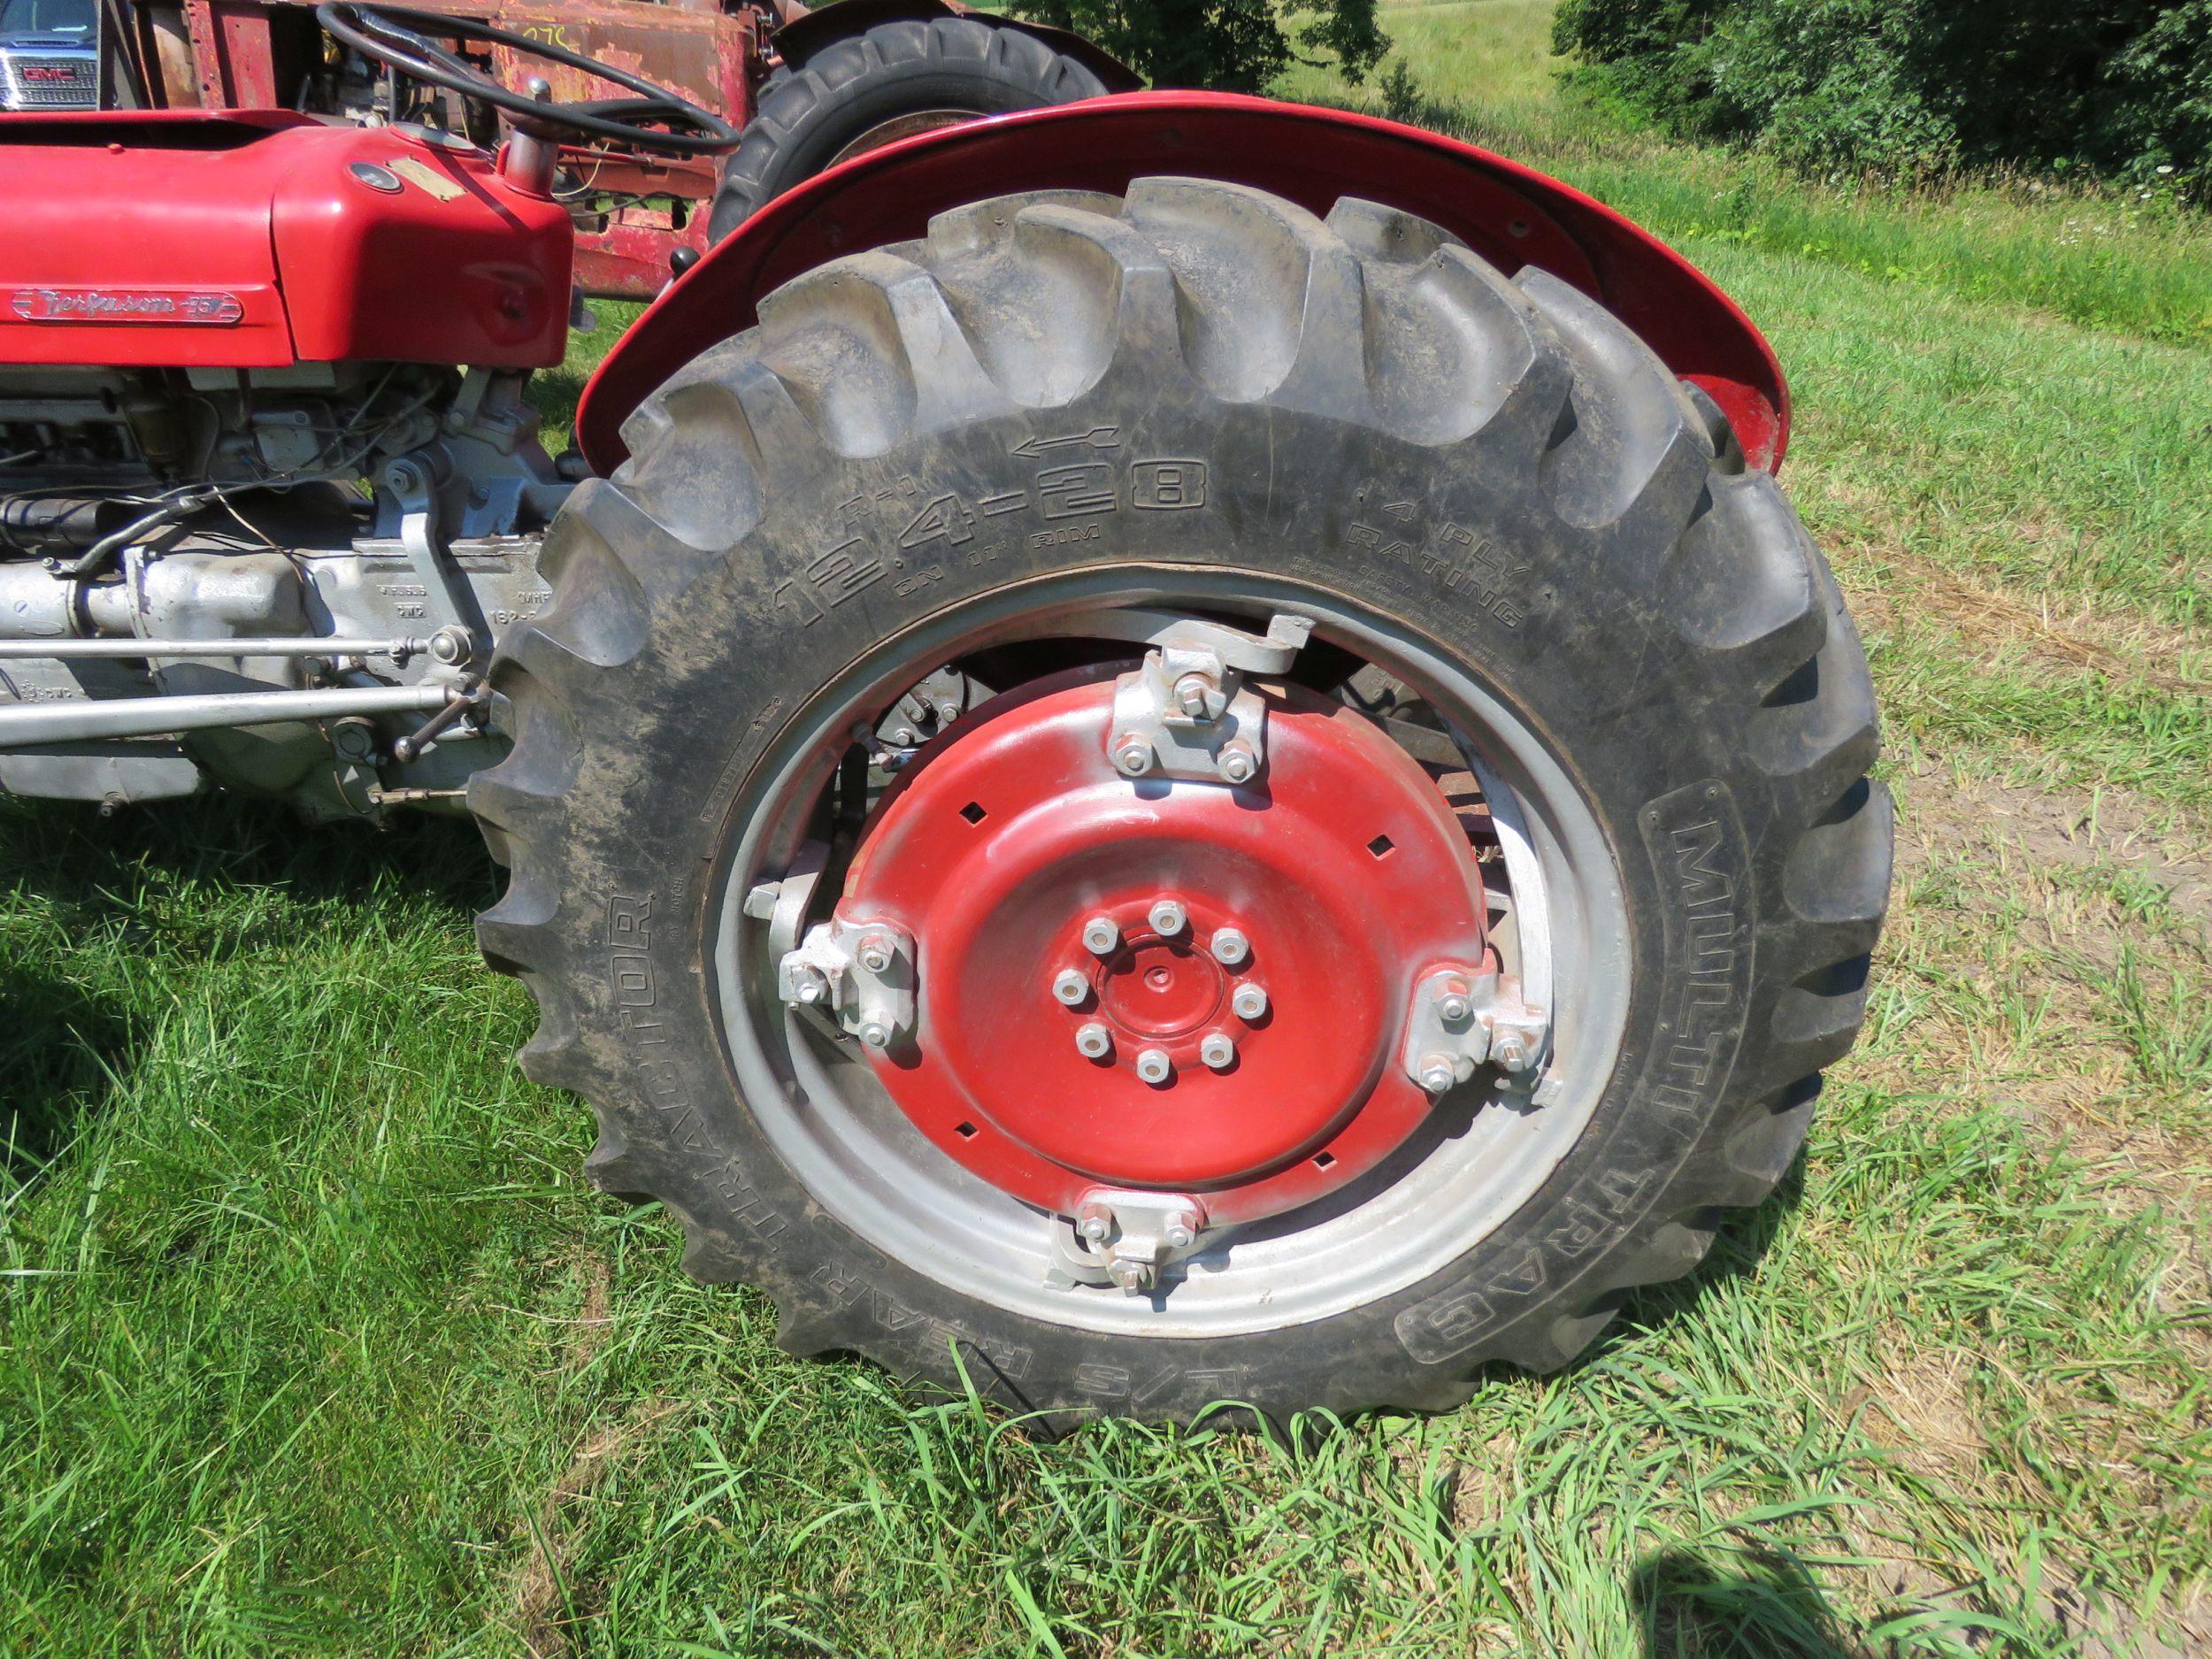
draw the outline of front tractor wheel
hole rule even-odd
[[[546,547],[555,602],[509,640],[494,671],[516,747],[471,796],[513,879],[480,931],[493,963],[526,978],[542,1011],[525,1067],[596,1106],[595,1183],[663,1201],[683,1225],[692,1272],[765,1288],[793,1352],[849,1348],[947,1387],[962,1376],[1016,1406],[1188,1417],[1225,1399],[1268,1413],[1452,1404],[1486,1361],[1555,1368],[1591,1340],[1630,1289],[1694,1266],[1724,1209],[1758,1203],[1801,1145],[1821,1068],[1850,1046],[1887,888],[1889,831],[1865,662],[1827,571],[1767,473],[1747,470],[1715,411],[1594,302],[1535,270],[1509,281],[1425,221],[1348,198],[1323,220],[1259,192],[1198,180],[1147,179],[1121,198],[1040,193],[945,214],[924,240],[835,261],[772,296],[755,330],[708,351],[648,402],[626,431],[635,458],[579,493]]]

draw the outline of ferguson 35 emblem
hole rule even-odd
[[[11,296],[10,308],[17,319],[35,323],[88,321],[213,326],[234,326],[243,319],[243,305],[234,295],[219,291],[180,291],[39,287],[17,288]]]

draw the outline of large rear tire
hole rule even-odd
[[[889,21],[839,39],[777,69],[762,88],[755,113],[725,169],[710,217],[710,235],[719,240],[771,200],[841,159],[934,127],[1103,96],[1109,89],[1092,69],[1021,29],[966,18]]]
[[[923,242],[837,260],[771,296],[757,328],[703,355],[643,405],[625,430],[634,459],[577,493],[545,549],[554,602],[504,642],[492,673],[516,747],[470,794],[512,882],[479,931],[493,965],[524,977],[542,1015],[524,1068],[594,1102],[603,1130],[588,1170],[605,1190],[661,1199],[684,1226],[690,1271],[766,1289],[792,1352],[849,1349],[948,1388],[967,1378],[1010,1404],[1187,1418],[1226,1398],[1264,1412],[1452,1405],[1487,1361],[1554,1369],[1590,1342],[1634,1286],[1678,1277],[1703,1257],[1724,1211],[1763,1201],[1797,1155],[1820,1076],[1853,1042],[1888,886],[1890,824],[1864,657],[1824,565],[1768,473],[1747,469],[1717,415],[1598,304],[1534,269],[1509,282],[1423,220],[1348,198],[1324,221],[1258,191],[1194,180],[1141,180],[1124,200],[1042,193],[943,215]],[[1284,814],[1304,755],[1336,759],[1386,732],[1440,778],[1471,750],[1496,857],[1482,864],[1500,949],[1555,981],[1554,1051],[1535,1092],[1494,1067],[1452,1088],[1369,1169],[1205,1245],[1145,1297],[1053,1278],[1044,1211],[926,1123],[896,1065],[784,1004],[770,939],[777,887],[804,841],[886,833],[898,794],[863,826],[864,752],[902,695],[941,664],[1004,691],[922,748],[909,797],[1119,666],[1110,612],[1133,605],[1261,630],[1286,613],[1315,624],[1294,677],[1336,701],[1271,690],[1271,772],[1246,786],[1118,779],[1102,753],[1080,796],[1160,814],[1164,850]],[[1387,833],[1254,915],[1249,932],[1284,961],[1349,893],[1390,938],[1449,895],[1363,898],[1393,844]],[[1354,1008],[1397,1008],[1421,963],[1386,961],[1276,998],[1269,1018],[1369,1044]],[[950,971],[942,938],[920,949],[921,1049],[949,1046]],[[979,796],[963,810],[1007,860],[1060,821],[1050,792],[1018,832]],[[1356,815],[1417,776],[1411,760],[1333,796]],[[1370,1087],[1404,1091],[1394,1027],[1374,1041]],[[1011,911],[992,913],[976,962],[1021,956]],[[1038,996],[978,1039],[1060,1017],[1025,956]],[[1192,1110],[1238,1087],[1193,1070]],[[1106,1079],[1135,1114],[1156,1103],[1133,1079]],[[864,879],[835,855],[821,893]],[[1195,841],[1179,880],[1217,868]],[[970,1073],[976,1099],[1009,1079]]]

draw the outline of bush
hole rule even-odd
[[[1376,20],[1376,0],[1323,0],[1294,5],[1303,20],[1294,39],[1284,25],[1293,0],[1014,0],[1017,14],[1077,31],[1122,59],[1155,86],[1260,92],[1295,60],[1333,65],[1355,85],[1386,55],[1391,44]]]
[[[1601,81],[1684,134],[1761,145],[1802,168],[1870,170],[1908,176],[2001,165],[2062,172],[2080,168],[2139,183],[2164,182],[2200,202],[2212,196],[2212,0],[1563,0],[1555,26],[1555,50],[1581,58]]]

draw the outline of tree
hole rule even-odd
[[[1155,86],[1260,92],[1295,61],[1332,64],[1356,85],[1389,50],[1390,42],[1377,23],[1375,0],[1320,0],[1317,7],[1298,6],[1302,22],[1289,27],[1290,6],[1280,0],[1014,0],[1018,14],[1079,33],[1125,61]]]

